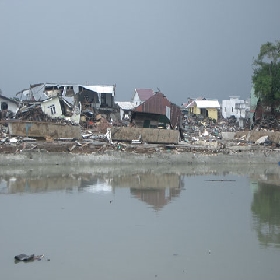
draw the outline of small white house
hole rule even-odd
[[[230,99],[228,100],[222,100],[222,107],[221,109],[223,118],[228,118],[232,116],[235,116],[237,119],[238,120],[241,118],[245,118],[246,116],[246,111],[248,111],[249,105],[247,101],[239,99],[239,96],[230,96]]]

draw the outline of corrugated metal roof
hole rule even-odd
[[[156,114],[165,114],[166,112],[166,107],[170,107],[170,101],[168,101],[166,97],[161,93],[157,93],[143,103],[138,106],[138,107],[134,109],[139,112],[153,113]]]
[[[173,129],[174,127],[175,129],[176,125],[179,125],[181,112],[180,107],[179,107],[175,104],[171,103],[166,97],[166,96],[159,92],[157,93],[156,93],[150,98],[146,101],[135,108],[135,112],[140,112],[154,114],[158,114],[165,115],[170,121]]]
[[[138,93],[139,98],[141,101],[145,101],[149,99],[150,97],[154,95],[154,93],[152,89],[135,89],[135,92]]]
[[[124,110],[131,110],[135,108],[135,104],[132,102],[121,102],[117,101],[114,103],[117,103],[120,108]]]
[[[195,105],[199,108],[220,108],[220,104],[219,104],[218,100],[196,100],[192,102],[187,106],[187,108],[194,107]]]

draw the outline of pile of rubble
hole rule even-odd
[[[252,129],[257,130],[270,130],[279,131],[280,129],[280,119],[276,117],[271,115],[267,115],[260,119],[257,119],[252,127]]]
[[[14,137],[10,136],[5,122],[0,123],[0,153],[14,153],[26,150],[44,149],[51,152],[62,152],[83,153],[102,152],[106,150],[113,150],[126,151],[138,153],[150,153],[163,150],[190,151],[220,151],[232,146],[246,146],[257,145],[269,146],[274,149],[278,148],[280,144],[280,140],[279,123],[277,119],[269,118],[264,119],[255,123],[253,130],[245,121],[245,126],[241,129],[237,120],[233,117],[216,122],[214,120],[200,116],[185,116],[179,145],[145,145],[139,141],[129,143],[121,142],[113,143],[110,132],[115,123],[108,121],[105,115],[98,114],[85,119],[85,125],[80,125],[82,133],[80,140],[67,138],[63,139],[38,139],[27,137]],[[33,107],[19,111],[17,117],[22,120],[45,121],[49,121],[48,116],[44,115],[40,106],[33,105]],[[225,138],[226,133],[230,134],[231,138]],[[250,135],[255,131],[254,136]]]
[[[39,141],[36,139],[15,137],[3,139],[0,143],[0,153],[12,154],[16,154],[24,152],[33,151],[40,151],[66,153],[70,152],[74,154],[92,154],[94,153],[101,154],[105,152],[114,151],[135,153],[139,154],[143,153],[148,154],[152,153],[166,150],[166,145],[161,145],[151,144],[139,145],[117,142],[109,142],[108,139],[103,138],[95,139],[93,133],[91,138],[90,136],[80,141],[75,140],[71,141],[53,141],[49,142],[45,141]]]
[[[214,142],[222,138],[222,132],[227,131],[234,132],[240,130],[237,122],[235,117],[230,118],[221,120],[222,121],[217,122],[209,118],[205,118],[201,115],[197,115],[187,116],[185,114],[183,121],[183,135],[184,139],[181,140],[192,144],[198,141],[203,141]]]
[[[52,121],[52,120],[48,115],[43,113],[41,105],[35,103],[28,107],[23,107],[18,110],[16,115],[15,118],[16,119],[26,121]]]
[[[8,119],[11,119],[15,117],[14,113],[10,110],[0,110],[0,121]]]
[[[259,145],[271,146],[276,149],[280,144],[279,138],[274,136],[277,134],[272,132],[279,132],[280,123],[276,118],[268,117],[264,118],[260,121],[258,121],[250,128],[250,124],[248,119],[243,123],[243,127],[241,128],[237,119],[233,116],[229,118],[220,120],[221,121],[216,122],[208,118],[205,118],[199,115],[195,115],[191,116],[185,116],[181,135],[182,141],[194,146],[204,146],[221,148],[226,146],[239,145],[250,145],[254,144]],[[259,131],[264,133],[259,134],[255,133],[255,135],[260,135],[255,139],[248,137],[246,132],[250,131],[255,132]],[[225,140],[225,135],[226,131],[232,133],[236,136],[234,138]],[[267,131],[269,135],[262,135]]]

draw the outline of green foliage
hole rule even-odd
[[[259,52],[257,59],[254,59],[253,66],[253,71],[252,80],[254,87],[256,96],[261,99],[262,102],[267,104],[271,106],[271,112],[273,113],[274,109],[280,102],[280,41],[276,41],[275,43],[268,42],[262,45]]]

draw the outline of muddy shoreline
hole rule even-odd
[[[88,165],[92,166],[101,165],[113,166],[117,164],[126,165],[165,165],[198,165],[207,164],[224,165],[247,164],[278,164],[280,161],[280,150],[269,147],[261,146],[233,146],[219,149],[203,146],[196,146],[183,144],[179,145],[153,145],[149,144],[134,145],[130,145],[118,143],[114,145],[100,142],[94,143],[75,143],[71,142],[63,143],[49,143],[44,142],[40,143],[23,143],[20,145],[0,145],[0,166],[41,166],[54,165],[79,166]]]

